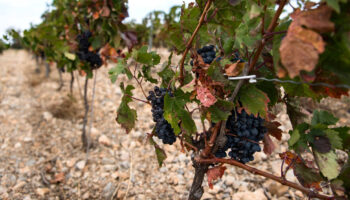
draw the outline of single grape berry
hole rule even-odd
[[[155,127],[155,131],[157,135],[157,137],[161,139],[162,140],[164,144],[172,144],[176,141],[176,137],[174,132],[171,126],[164,118],[164,98],[166,94],[167,94],[172,97],[173,95],[171,91],[164,88],[160,88],[156,86],[155,85],[154,90],[155,91],[150,91],[148,96],[147,99],[151,102],[152,106],[152,111],[151,109],[153,120],[156,124]]]
[[[264,125],[264,120],[260,116],[256,117],[252,114],[248,115],[244,109],[240,113],[236,110],[233,110],[227,120],[226,127],[228,131],[227,137],[227,141],[224,147],[218,150],[215,154],[216,157],[220,157],[222,158],[227,156],[226,151],[229,150],[228,155],[232,158],[240,162],[245,163],[254,160],[253,153],[261,151],[259,144],[259,142],[264,138],[264,134],[268,131]]]

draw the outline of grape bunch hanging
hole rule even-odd
[[[259,145],[259,141],[263,140],[264,136],[268,129],[264,125],[264,120],[260,116],[256,117],[252,114],[248,115],[244,109],[240,113],[236,110],[237,111],[232,111],[232,115],[230,115],[228,119],[226,124],[227,134],[227,141],[224,147],[218,150],[215,154],[216,157],[222,158],[227,156],[226,151],[230,149],[228,155],[232,158],[240,162],[245,163],[249,162],[254,160],[253,154],[262,150]]]
[[[156,86],[155,85],[154,90],[155,91],[150,91],[147,100],[151,101],[152,106],[152,110],[153,121],[156,123],[155,128],[156,136],[162,140],[164,144],[172,144],[176,141],[176,137],[174,132],[171,126],[166,120],[164,117],[164,98],[166,94],[167,94],[172,97],[173,95],[171,91],[164,88],[160,88]]]
[[[99,54],[88,50],[90,45],[89,39],[92,35],[93,34],[89,31],[85,31],[80,35],[78,35],[77,39],[79,43],[78,50],[79,50],[77,54],[80,60],[88,62],[90,65],[91,69],[96,69],[102,66],[102,60],[99,55]]]

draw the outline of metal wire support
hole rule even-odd
[[[320,86],[332,88],[343,88],[350,89],[350,85],[342,84],[336,84],[334,85],[326,83],[320,82],[313,83],[305,82],[299,82],[291,80],[281,80],[276,78],[270,79],[263,77],[256,77],[256,75],[248,75],[246,76],[240,76],[232,77],[228,77],[228,80],[236,80],[249,79],[249,83],[256,83],[258,79],[259,80],[273,82],[285,83],[298,84],[296,85],[306,84],[310,86]]]

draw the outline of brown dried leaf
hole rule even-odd
[[[276,139],[280,141],[282,136],[282,130],[278,128],[282,125],[279,122],[275,121],[273,122],[265,122],[265,127],[268,129],[268,133],[272,136],[276,138]]]
[[[290,165],[291,168],[294,168],[295,164],[298,163],[302,163],[302,159],[297,155],[289,151],[286,152],[282,153],[279,154],[279,155],[282,160],[284,160],[287,165]]]
[[[108,17],[110,14],[110,8],[109,10],[108,6],[104,5],[106,6],[102,6],[104,7],[100,10],[100,15],[103,17]]]
[[[244,67],[244,63],[240,64],[238,60],[236,63],[229,64],[225,65],[225,72],[227,76],[235,76],[239,75],[242,71]]]
[[[198,86],[200,87],[197,87],[197,96],[196,98],[201,101],[201,102],[205,107],[209,107],[214,104],[217,100],[213,94],[212,94],[208,88],[202,86]]]
[[[208,169],[207,174],[208,184],[210,189],[213,189],[213,185],[212,182],[217,179],[222,177],[224,173],[224,172],[227,168],[226,167],[221,165],[222,166],[219,166]]]
[[[294,24],[293,24],[289,27],[288,31],[288,35],[293,36],[301,40],[302,41],[313,45],[313,47],[317,49],[318,53],[323,53],[325,49],[325,43],[322,38],[319,34],[311,30],[306,29],[301,27]]]
[[[276,148],[276,146],[270,137],[269,134],[265,134],[264,137],[263,141],[264,145],[264,146],[263,150],[265,154],[269,155],[273,153],[273,152]]]
[[[331,8],[326,5],[322,5],[317,8],[312,10],[302,11],[298,10],[291,15],[294,21],[293,22],[300,26],[305,26],[310,29],[314,30],[320,33],[330,32],[334,30],[334,23],[330,21],[330,19],[332,12],[332,8]]]
[[[291,78],[292,77],[293,78],[298,75],[301,70],[304,70],[309,71],[313,70],[318,62],[318,58],[319,58],[318,52],[314,47],[314,46],[308,43],[306,43],[299,39],[290,35],[287,35],[283,40],[281,44],[280,49],[281,61],[287,70]]]
[[[318,4],[314,2],[306,2],[305,5],[305,9],[310,9],[314,6]]]

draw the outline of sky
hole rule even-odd
[[[0,0],[0,38],[5,33],[8,28],[14,28],[22,30],[26,29],[30,27],[30,23],[37,24],[41,23],[41,16],[47,8],[47,4],[51,3],[53,0]],[[134,19],[138,22],[141,22],[144,17],[150,12],[157,10],[162,10],[168,12],[172,6],[177,5],[181,5],[183,2],[188,3],[195,0],[129,0],[129,18],[124,19],[127,21]]]

